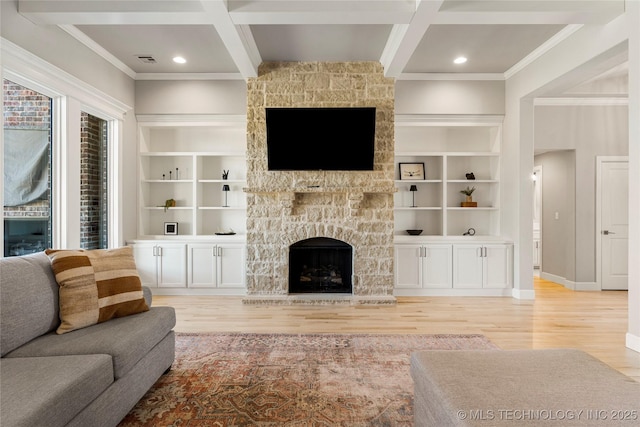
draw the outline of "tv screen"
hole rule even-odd
[[[329,171],[374,170],[375,122],[376,107],[350,107],[348,108],[266,108],[266,124],[268,163],[268,170],[276,171],[293,170],[325,170]]]

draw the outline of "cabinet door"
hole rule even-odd
[[[484,288],[506,288],[512,286],[511,273],[511,245],[495,244],[497,245],[485,245],[484,252]]]
[[[420,288],[422,285],[422,262],[421,253],[422,247],[419,245],[399,245],[395,247],[395,286],[398,288]]]
[[[453,245],[453,288],[482,288],[483,284],[483,247],[476,245]]]
[[[534,238],[533,243],[533,266],[536,267],[540,267],[540,240]]]
[[[452,245],[426,245],[423,249],[423,280],[422,284],[424,288],[452,288]]]
[[[157,246],[158,270],[158,287],[186,287],[186,244],[163,244]]]
[[[216,245],[203,243],[201,244],[190,244],[188,248],[188,287],[197,288],[207,288],[215,287],[217,282],[216,277],[217,268],[216,263]]]
[[[217,247],[217,279],[218,287],[229,287],[236,288],[245,286],[245,253],[244,246],[240,244],[224,244]]]
[[[156,248],[155,244],[136,243],[132,245],[134,258],[139,276],[143,285],[151,287],[157,287],[158,283],[157,276],[157,265]]]

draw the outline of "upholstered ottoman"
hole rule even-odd
[[[414,410],[416,427],[477,426],[593,426],[603,427],[616,426],[640,426],[640,384],[584,352],[572,349],[516,350],[425,351],[412,354],[410,371],[414,382]]]

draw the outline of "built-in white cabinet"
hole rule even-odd
[[[502,133],[502,116],[477,117],[459,116],[397,115],[395,125],[395,143],[396,193],[394,197],[395,235],[405,235],[408,229],[423,229],[422,235],[435,236],[460,236],[473,227],[476,236],[500,236],[500,152]],[[469,187],[475,187],[472,197],[475,207],[464,207],[460,204],[465,201],[465,196],[459,192]],[[403,174],[402,170],[416,163],[419,171],[424,164],[424,172]]]
[[[496,238],[483,238],[462,237],[396,236],[394,245],[395,257],[395,279],[394,294],[398,296],[432,296],[441,295],[462,296],[466,295],[481,296],[510,296],[513,284],[512,261],[513,246],[511,242]]]
[[[138,116],[139,178],[138,198],[139,202],[138,236],[154,238],[161,236],[212,236],[216,233],[233,231],[238,234],[246,234],[246,197],[244,191],[246,183],[246,116],[146,116]],[[175,205],[171,203],[167,204],[167,200],[175,200]]]
[[[452,245],[448,244],[407,244],[405,245],[396,245],[395,250],[395,276],[396,280],[395,287],[399,289],[444,289],[452,287]]]
[[[144,284],[150,286],[155,293],[183,295],[210,294],[244,294],[246,270],[245,264],[246,230],[246,115],[138,115],[138,228],[137,239],[128,243],[133,247],[139,273]]]
[[[512,245],[506,244],[453,244],[453,287],[459,289],[488,289],[495,288],[499,289],[512,287]]]
[[[164,287],[173,288],[184,288],[186,285],[187,274],[186,273],[186,245],[181,243],[161,242],[146,242],[133,244],[133,253],[140,278],[143,285],[153,288],[160,288]]]
[[[223,243],[218,244],[208,243],[192,243],[188,245],[188,287],[193,288],[245,288],[245,244]]]

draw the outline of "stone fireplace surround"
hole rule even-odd
[[[258,77],[249,80],[247,90],[247,231],[247,294],[243,301],[248,304],[394,304],[393,236],[394,150],[394,80],[384,77],[381,64],[377,62],[265,62],[259,68]],[[267,171],[265,107],[358,107],[362,106],[376,107],[376,129],[374,171]],[[288,267],[289,247],[296,242],[315,237],[328,237],[348,243],[353,249],[353,294],[290,294],[288,288]]]

